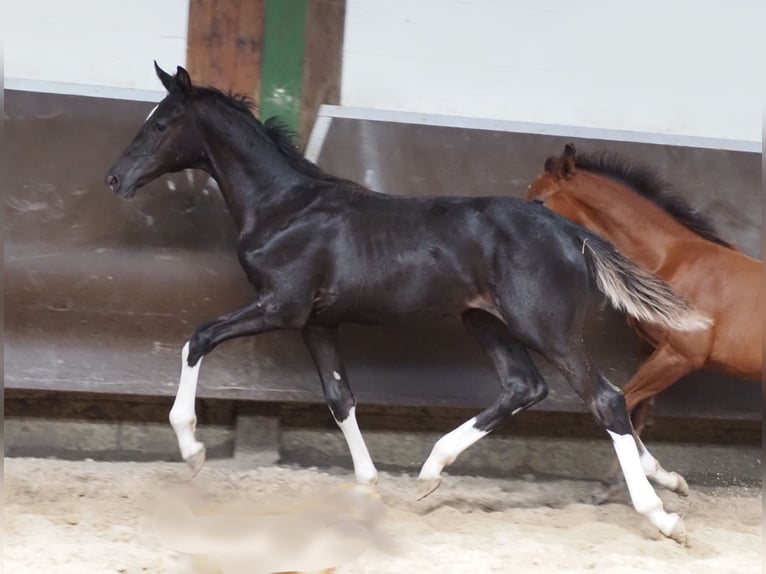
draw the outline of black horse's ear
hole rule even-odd
[[[564,152],[564,157],[568,157],[575,158],[576,154],[576,149],[573,143],[568,143],[565,145]]]
[[[189,74],[186,69],[180,66],[177,66],[176,77],[175,75],[176,84],[180,91],[184,93],[188,93],[192,87],[192,83]]]
[[[154,61],[154,66],[156,74],[165,88],[169,93],[174,91],[176,87],[176,82],[174,78],[166,72],[159,67],[156,61]]]

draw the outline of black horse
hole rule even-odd
[[[248,304],[198,327],[184,347],[181,379],[170,417],[182,454],[196,472],[204,461],[204,446],[195,439],[194,398],[200,360],[225,340],[280,329],[299,329],[315,363],[329,408],[347,440],[358,482],[374,482],[378,477],[355,419],[355,402],[337,343],[337,329],[342,322],[377,324],[460,315],[467,330],[474,334],[499,374],[500,396],[490,407],[437,441],[420,474],[423,497],[438,486],[441,471],[464,450],[508,417],[544,399],[548,389],[526,350],[534,349],[557,367],[613,438],[636,510],[648,516],[663,534],[681,540],[685,535],[681,517],[666,512],[646,477],[654,478],[661,468],[634,436],[622,393],[596,370],[582,342],[587,294],[594,284],[616,307],[639,319],[686,331],[705,327],[709,321],[694,311],[660,279],[628,261],[608,242],[536,204],[509,197],[397,197],[375,193],[356,183],[326,173],[302,157],[281,125],[272,119],[262,123],[251,113],[247,100],[193,84],[183,67],[173,77],[154,65],[167,94],[108,173],[105,181],[114,193],[126,198],[160,175],[189,168],[203,169],[216,180],[239,231],[238,257],[256,293]]]

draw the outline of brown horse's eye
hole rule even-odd
[[[158,132],[160,132],[164,131],[166,127],[164,124],[160,123],[156,123],[154,126],[154,130]]]

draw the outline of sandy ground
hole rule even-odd
[[[644,573],[745,574],[762,572],[762,496],[759,488],[694,489],[686,500],[658,490],[668,510],[683,514],[689,534],[689,548],[662,538],[649,523],[620,501],[597,508],[578,503],[594,484],[568,481],[501,480],[447,476],[441,488],[424,501],[414,502],[415,477],[382,473],[378,488],[387,509],[381,527],[393,545],[366,550],[362,555],[337,569],[337,574],[427,573]],[[14,574],[48,573],[195,574],[203,571],[198,560],[179,555],[160,544],[148,518],[168,486],[181,483],[189,477],[184,464],[76,462],[35,459],[5,459],[5,571]],[[319,490],[350,481],[349,474],[273,466],[249,470],[236,461],[209,462],[195,480],[216,500],[236,504],[302,500]]]

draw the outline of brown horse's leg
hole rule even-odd
[[[640,436],[647,425],[649,420],[650,412],[654,404],[654,397],[645,400],[636,405],[632,412],[631,417],[635,433]]]
[[[668,343],[657,348],[623,389],[627,408],[631,414],[637,439],[646,424],[651,404],[655,396],[684,376],[702,366],[705,361],[699,358],[691,359],[679,353]],[[644,455],[645,469],[649,477],[655,482],[683,496],[689,492],[685,479],[676,473],[669,473],[662,468],[638,440],[639,449]],[[601,485],[587,497],[587,502],[594,504],[601,504],[609,500],[616,492],[620,491],[622,485],[618,462],[615,460]]]

